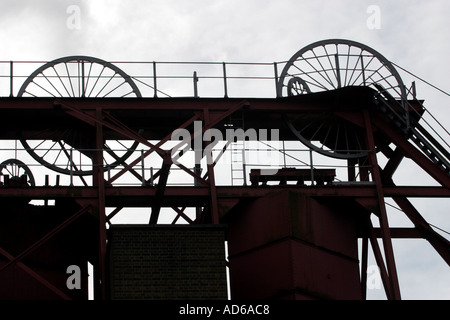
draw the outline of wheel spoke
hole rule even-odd
[[[47,81],[53,88],[57,93],[59,97],[60,95],[61,97],[61,93],[59,91],[54,85],[43,72],[42,74],[43,76]]]
[[[332,84],[333,86],[332,81],[328,74],[325,70],[326,70],[323,66],[321,62],[321,59],[318,58],[314,50],[311,50],[315,58],[324,72],[328,79],[328,83]]]
[[[91,77],[91,73],[93,64],[92,61],[90,64],[89,71],[87,76],[85,85],[84,90],[85,94],[87,91],[88,85]],[[89,95],[88,96],[89,98]]]
[[[32,83],[37,86],[41,89],[48,93],[49,94],[54,97],[56,97],[56,95],[55,95],[49,91],[45,88],[43,87],[39,84],[35,82]]]
[[[111,77],[109,79],[98,93],[97,92],[96,99],[100,94],[109,84],[116,75],[116,73]]]
[[[335,87],[331,80],[330,81],[326,79],[326,78],[323,74],[323,73],[316,69],[309,61],[309,59],[304,59],[308,64],[308,65],[312,67],[317,74],[319,75],[327,82],[333,87],[335,88]],[[317,79],[316,81],[319,83],[320,83]],[[326,73],[325,70],[324,73]]]
[[[68,80],[69,81],[72,92],[72,97],[75,97],[75,92],[73,86],[72,81],[69,70],[67,64],[67,62],[64,63],[67,74]],[[70,94],[69,95],[70,97]]]
[[[325,52],[327,59],[334,76],[335,77],[337,78],[337,74],[336,74],[333,62],[332,63],[330,56],[331,58],[331,54],[329,54],[327,49],[325,45],[324,44],[323,48]]]
[[[66,92],[69,97],[70,95],[70,94],[66,86],[62,80],[59,74],[53,65],[52,68],[60,81]],[[61,96],[63,96],[62,94]]]
[[[103,66],[103,67],[99,75],[98,75],[96,80],[88,96],[89,98],[92,94],[92,93],[98,82],[102,76],[103,73],[106,68],[106,66]]]
[[[353,77],[354,76],[359,64],[363,61],[362,54],[362,49],[360,53],[360,54],[358,57],[358,58],[355,63],[349,78],[347,82],[348,69],[346,72],[346,76],[345,83],[349,85],[350,85],[354,85],[355,81],[351,84],[352,82],[351,81]],[[362,69],[361,67],[361,72],[358,76],[358,77],[364,73],[363,67]],[[348,68],[348,64],[350,60],[351,59],[347,59],[347,70]]]
[[[124,85],[126,83],[125,81],[123,82],[117,86],[113,89],[103,96],[103,97],[107,97],[108,96],[113,92]]]

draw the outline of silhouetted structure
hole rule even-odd
[[[412,89],[406,87],[393,65],[376,51],[362,44],[346,40],[325,40],[306,46],[285,63],[257,65],[274,71],[273,77],[230,75],[230,66],[253,68],[255,64],[202,63],[196,67],[220,70],[221,77],[195,71],[193,79],[195,96],[170,97],[167,92],[179,89],[174,80],[193,81],[189,76],[169,73],[178,66],[183,74],[189,63],[125,63],[134,73],[125,72],[114,63],[83,56],[61,58],[42,65],[27,77],[15,95],[13,86],[18,79],[12,71],[19,63],[10,64],[10,97],[0,98],[1,129],[0,140],[19,143],[1,150],[0,156],[6,159],[1,166],[0,297],[4,299],[88,299],[88,263],[94,267],[92,279],[96,299],[227,299],[225,240],[228,246],[231,299],[365,299],[369,245],[370,241],[388,299],[401,299],[392,243],[392,238],[425,238],[446,262],[450,263],[449,242],[433,230],[408,199],[412,197],[450,197],[449,156],[447,145],[422,122],[427,111]],[[305,152],[308,162],[301,160],[301,166],[273,163],[262,157],[258,165],[250,163],[255,150],[247,149],[243,133],[211,152],[209,148],[219,146],[207,134],[216,133],[226,138],[229,131],[245,133],[250,128],[257,133],[257,139],[268,145],[269,136],[262,137],[262,132],[278,132],[278,140],[285,142],[300,141],[308,150],[287,150],[268,146],[284,156],[297,157],[296,153]],[[398,186],[393,175],[406,157],[437,182],[437,186]],[[232,80],[269,81],[277,85],[274,97],[230,97]],[[415,226],[411,228],[391,228],[387,220],[386,199],[391,197]],[[223,82],[223,97],[199,97],[199,85],[208,80]],[[113,223],[118,216],[141,212],[143,207],[151,215],[147,224]],[[66,270],[71,265],[80,266],[81,289],[68,288],[67,280],[73,275]],[[226,183],[218,183],[225,173],[220,161],[227,153],[231,172]],[[188,139],[174,141],[173,132],[189,131]],[[332,159],[336,164],[312,162],[313,153],[320,159]],[[372,226],[372,218],[379,220],[379,226]]]

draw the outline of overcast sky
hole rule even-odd
[[[88,55],[111,61],[216,61],[239,62],[268,62],[285,61],[303,47],[315,41],[332,38],[343,38],[361,42],[382,53],[385,57],[446,91],[450,91],[448,76],[450,72],[449,52],[450,46],[450,0],[397,0],[393,1],[331,0],[308,1],[296,0],[131,0],[127,1],[111,0],[80,1],[72,0],[1,0],[0,5],[0,60],[49,60],[70,55]],[[450,299],[450,269],[425,241],[410,240],[407,244],[395,245],[401,289],[404,299]],[[450,98],[418,82],[419,97],[426,100],[426,105],[440,121],[450,128],[449,112]],[[414,201],[428,221],[446,230],[450,230],[448,212],[449,204],[448,200]],[[384,297],[380,290],[369,290],[369,298]],[[416,183],[420,173],[405,179],[403,184]],[[406,84],[416,80],[401,72]],[[391,222],[401,221],[394,212]],[[373,17],[377,12],[368,8],[379,9],[379,16]]]

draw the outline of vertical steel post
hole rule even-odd
[[[153,167],[150,167],[150,185],[153,186],[154,182],[154,180]]]
[[[194,97],[197,98],[198,98],[198,87],[197,82],[198,84],[199,79],[197,75],[197,73],[198,72],[194,71],[193,76],[194,93]]]
[[[13,61],[10,61],[10,97],[13,97]]]
[[[356,174],[355,167],[357,163],[357,160],[355,159],[348,159],[347,161],[348,165],[347,169],[348,173],[348,181],[356,181]]]
[[[98,189],[97,209],[99,225],[99,272],[100,288],[99,296],[102,300],[106,299],[106,290],[107,286],[106,279],[106,244],[107,240],[106,233],[106,221],[105,198],[105,185],[103,159],[103,149],[104,145],[103,138],[103,127],[101,123],[102,115],[102,110],[98,107],[96,114],[97,121],[96,122],[96,149],[94,153],[93,169],[94,175],[94,186]]]
[[[224,85],[224,97],[227,98],[228,98],[228,92],[227,81],[226,64],[227,63],[223,62],[223,69]]]
[[[281,92],[279,92],[278,87],[278,67],[276,62],[274,62],[274,76],[275,82],[276,96],[277,98],[281,97]]]
[[[361,53],[360,57],[361,63],[361,69],[363,80],[363,85],[366,86],[366,80],[364,70],[365,70],[363,60],[363,56]]]
[[[311,184],[314,185],[315,185],[314,180],[314,173],[313,156],[312,149],[310,149],[310,163],[311,179]]]
[[[362,240],[362,245],[361,262],[362,260],[361,269],[361,288],[363,300],[367,300],[367,278],[368,258],[368,237],[365,235],[363,235]]]
[[[218,224],[219,222],[218,201],[217,196],[217,192],[215,183],[214,164],[212,160],[212,151],[206,153],[206,157],[208,177],[208,181],[210,190],[211,204],[211,216],[212,224]],[[205,108],[204,112],[204,116],[205,126],[210,125],[209,110]],[[210,139],[204,143],[208,146],[211,143]]]
[[[145,170],[144,161],[145,157],[144,155],[144,151],[142,148],[141,153],[141,176],[142,186],[145,186],[146,185],[145,176]]]
[[[153,74],[154,90],[154,98],[157,98],[157,82],[156,67],[156,63],[157,62],[153,61]]]
[[[70,186],[73,186],[73,148],[70,149],[70,155],[69,153],[70,159]]]
[[[243,178],[244,186],[247,186],[246,171],[245,148],[245,136],[244,139],[243,144],[244,146],[242,152],[242,162]]]
[[[366,136],[369,149],[369,159],[372,171],[372,176],[376,186],[379,212],[380,228],[382,237],[389,280],[388,284],[390,285],[393,300],[399,300],[401,299],[397,273],[393,250],[392,242],[385,203],[380,170],[377,160],[376,155],[375,143],[369,111],[366,108],[363,112],[364,121],[366,130]]]
[[[337,53],[335,56],[336,70],[337,83],[339,89],[340,88],[342,87],[341,81],[340,68],[339,60],[339,56]]]
[[[81,95],[84,99],[85,95],[85,74],[84,59],[81,63],[81,84],[82,86],[81,91]]]

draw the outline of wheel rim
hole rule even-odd
[[[26,80],[18,92],[19,97],[31,96],[38,97],[48,96],[55,97],[125,97],[130,96],[141,97],[140,91],[132,80],[126,73],[116,66],[106,61],[94,57],[84,56],[70,56],[54,60],[45,64],[32,73]]]
[[[312,93],[336,90],[344,87],[359,86],[370,87],[377,91],[381,88],[389,94],[403,102],[406,98],[406,92],[401,78],[392,64],[378,52],[363,44],[354,41],[337,39],[331,39],[314,43],[305,47],[296,53],[287,63],[283,69],[277,84],[277,92],[279,97],[295,96]],[[290,115],[285,117],[286,123],[296,137],[303,143],[316,151],[331,157],[342,159],[359,158],[366,156],[367,152],[361,137],[362,129],[330,112],[328,113],[301,115]]]
[[[45,64],[32,73],[25,81],[18,93],[18,97],[44,97],[100,98],[111,97],[115,98],[128,97],[141,97],[141,93],[130,77],[118,67],[101,59],[85,56],[70,56],[51,61]],[[68,129],[60,129],[53,132],[45,130],[25,139],[20,140],[23,146],[32,157],[41,164],[54,171],[65,174],[71,174],[79,176],[92,175],[92,150],[91,146],[83,148],[89,138],[83,130],[75,131]],[[132,142],[128,141],[110,140],[105,136],[104,153],[104,170],[110,170],[121,164],[132,154],[139,144],[137,141]],[[47,139],[41,139],[40,136],[47,137]],[[53,134],[55,138],[48,139]]]

